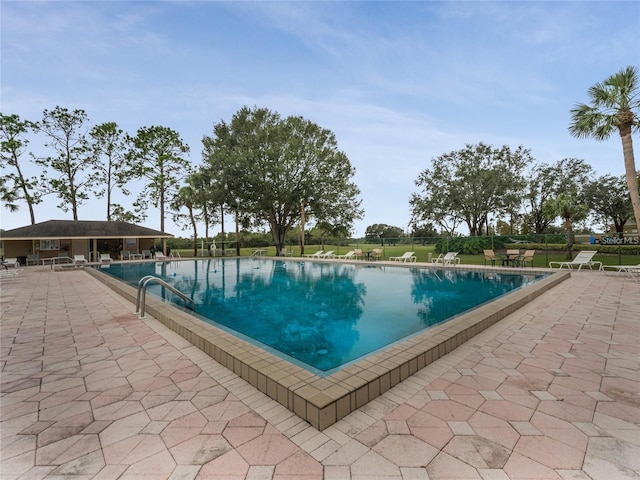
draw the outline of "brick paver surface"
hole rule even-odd
[[[381,479],[481,479],[607,480],[640,479],[640,284],[627,276],[590,272],[576,273],[567,281],[326,430],[320,433],[151,318],[139,320],[130,304],[82,271],[54,272],[45,267],[27,267],[17,277],[0,279],[1,382],[0,387],[0,479],[7,479],[283,479],[372,480]]]

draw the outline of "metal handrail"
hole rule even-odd
[[[194,300],[178,290],[163,280],[152,275],[148,275],[139,280],[138,287],[136,305],[136,313],[140,312],[140,318],[144,318],[145,314],[146,300],[146,288],[149,283],[157,283],[171,291],[185,301],[185,307],[189,308],[187,304],[190,302],[192,306],[191,310],[195,312],[195,304]]]

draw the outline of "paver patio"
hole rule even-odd
[[[319,432],[152,318],[138,319],[131,304],[82,271],[53,272],[47,267],[27,267],[17,277],[0,279],[1,392],[0,397],[0,479],[8,479],[292,479],[362,480],[389,479],[566,479],[640,479],[640,284],[627,275],[577,271],[569,279],[327,429]]]

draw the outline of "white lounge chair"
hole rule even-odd
[[[356,257],[355,252],[353,249],[345,254],[339,255],[334,255],[334,258],[339,259],[355,259]]]
[[[389,261],[408,262],[406,261],[412,262],[416,262],[417,258],[415,255],[415,252],[405,252],[402,256],[394,257],[389,257]]]
[[[326,259],[334,258],[334,251],[327,251],[318,256],[318,258],[328,258]]]
[[[75,264],[82,264],[87,263],[87,261],[84,255],[82,254],[78,255],[74,255],[73,262]]]
[[[302,255],[305,257],[312,258],[317,258],[323,255],[324,251],[322,250],[318,250],[318,251],[312,254],[306,254]]]
[[[167,258],[162,252],[156,251],[154,255],[155,259],[158,260],[166,260]]]
[[[104,254],[100,254],[100,263],[111,262],[112,260],[109,254],[107,253],[102,253]]]
[[[6,270],[7,268],[8,267],[12,267],[17,268],[19,267],[19,263],[17,259],[18,258],[12,257],[10,258],[6,258],[2,261],[2,265]]]
[[[575,258],[571,261],[553,261],[549,262],[549,268],[553,268],[552,265],[558,265],[560,269],[566,266],[567,268],[572,269],[577,266],[579,271],[584,266],[588,267],[592,270],[594,265],[599,265],[599,270],[602,270],[602,262],[592,260],[593,256],[598,253],[595,251],[588,251],[580,251]]]
[[[603,265],[601,269],[606,270],[610,269],[615,270],[619,272],[624,272],[633,278],[635,274],[637,281],[640,281],[640,264],[636,265]]]
[[[449,252],[445,254],[440,254],[439,256],[432,260],[432,263],[446,265],[451,265],[455,266],[455,265],[460,263],[460,259],[457,256],[459,252]]]

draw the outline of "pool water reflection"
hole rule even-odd
[[[206,259],[158,263],[125,263],[112,265],[102,270],[135,286],[143,276],[155,274],[195,300],[197,314],[218,327],[238,333],[244,338],[275,352],[315,373],[325,375],[348,363],[454,317],[510,292],[544,278],[545,274],[502,273],[456,269],[381,266],[364,263],[355,264],[266,259]],[[171,294],[158,285],[149,285],[148,293],[173,299]]]

